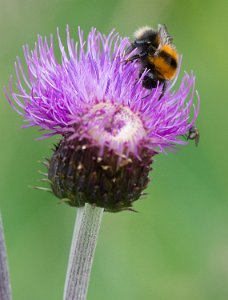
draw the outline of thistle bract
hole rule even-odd
[[[103,35],[95,29],[91,30],[85,42],[82,31],[78,29],[78,42],[74,42],[71,37],[67,26],[67,52],[57,32],[61,55],[61,63],[55,58],[52,35],[49,42],[46,38],[39,37],[34,51],[30,51],[28,46],[24,46],[24,54],[27,67],[23,69],[19,59],[15,64],[17,80],[15,93],[11,80],[9,93],[5,94],[15,110],[23,116],[28,123],[25,127],[36,126],[49,132],[43,136],[61,135],[61,142],[57,145],[49,164],[48,176],[51,182],[53,193],[60,198],[67,198],[70,205],[75,206],[83,206],[86,202],[103,207],[108,211],[119,211],[131,208],[133,202],[139,198],[149,181],[148,175],[151,168],[153,157],[157,153],[175,149],[177,145],[187,143],[180,138],[193,126],[199,110],[193,104],[195,77],[191,75],[185,74],[177,91],[172,90],[173,82],[169,84],[167,89],[161,99],[162,85],[149,91],[142,86],[137,62],[126,62],[125,50],[129,45],[129,40],[121,37],[113,31],[107,36]],[[190,112],[194,115],[190,121]]]

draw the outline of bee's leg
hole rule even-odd
[[[167,82],[165,81],[161,83],[163,84],[162,89],[159,99],[160,100],[162,98],[167,88]]]
[[[133,50],[137,48],[137,46],[133,43],[131,43],[129,47],[128,45],[128,48],[126,50],[126,55],[130,54]]]
[[[141,98],[144,99],[151,95],[152,90],[151,89],[150,93],[143,97]]]
[[[141,55],[137,54],[135,55],[134,55],[130,57],[123,61],[124,62],[131,62],[140,58],[140,56]]]
[[[187,133],[180,136],[183,136],[185,140],[186,140],[190,139],[188,138],[188,134]]]
[[[135,41],[136,42],[132,42],[128,48],[126,50],[126,55],[128,55],[137,48],[138,48],[140,44],[138,45],[139,44]],[[138,53],[138,54],[131,56],[133,57],[137,57],[133,59],[137,59],[140,58],[143,54],[143,56],[146,54],[142,53]]]
[[[135,60],[140,59],[145,56],[147,56],[148,52],[146,50],[145,52],[141,52],[130,57],[123,61],[126,62],[131,62]]]

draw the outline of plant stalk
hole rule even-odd
[[[3,226],[2,222],[1,213],[0,215],[0,299],[3,300],[11,300],[12,298],[11,292],[11,288],[8,269],[7,255],[5,242]]]
[[[77,213],[72,241],[65,283],[63,300],[85,300],[86,298],[93,259],[94,255],[100,227],[101,221],[103,215],[104,209],[99,207],[93,206],[87,203],[86,203],[84,207],[77,208]]]

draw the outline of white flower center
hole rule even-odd
[[[134,152],[140,140],[142,140],[146,135],[146,131],[143,125],[142,121],[139,116],[130,110],[130,108],[122,105],[118,105],[110,103],[99,103],[92,107],[91,109],[85,117],[87,121],[90,124],[88,132],[91,137],[100,145],[104,145],[106,144],[115,151],[120,152],[117,150],[123,151],[125,147],[130,151]]]

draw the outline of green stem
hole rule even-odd
[[[78,208],[72,241],[69,259],[67,272],[64,291],[64,300],[85,300],[86,298],[90,274],[98,236],[99,231],[104,209],[99,207],[93,206],[87,203],[82,207]]]
[[[5,243],[3,226],[2,222],[1,213],[0,216],[0,299],[3,300],[11,300],[12,298],[11,293],[10,278],[9,280],[8,264],[7,259],[6,248]]]

